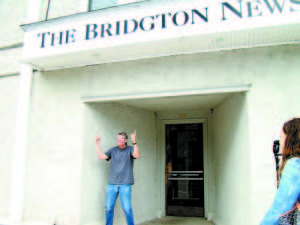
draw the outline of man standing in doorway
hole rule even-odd
[[[118,195],[120,195],[121,204],[126,217],[127,223],[129,225],[134,225],[134,220],[131,199],[131,187],[134,183],[133,168],[133,161],[140,157],[139,151],[136,142],[136,131],[133,132],[135,133],[131,135],[132,146],[127,145],[128,140],[128,136],[126,132],[119,132],[117,135],[117,146],[110,148],[106,153],[102,153],[100,146],[101,139],[97,136],[95,141],[96,143],[97,154],[99,159],[104,159],[108,161],[111,159],[111,166],[109,176],[109,180],[106,192],[106,202],[105,206],[106,220],[106,225],[113,225],[114,209],[115,205]]]

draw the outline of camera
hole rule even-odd
[[[274,140],[273,143],[273,151],[275,158],[276,165],[277,177],[277,189],[279,184],[278,182],[279,178],[278,169],[279,171],[279,160],[280,162],[279,156],[282,156],[282,154],[279,154],[280,148],[280,141],[278,140]]]
[[[273,145],[273,153],[276,155],[278,155],[280,148],[280,141],[278,140],[274,140]]]

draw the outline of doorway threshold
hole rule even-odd
[[[152,220],[147,222],[141,223],[138,225],[214,225],[212,222],[208,221],[204,218],[198,217],[181,217],[168,216],[161,218]]]

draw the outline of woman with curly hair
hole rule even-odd
[[[282,162],[279,171],[280,183],[273,203],[270,209],[262,220],[261,225],[278,225],[282,215],[290,211],[297,205],[298,209],[300,210],[300,148],[300,118],[294,118],[294,119],[287,121],[283,126],[280,143],[282,147]]]

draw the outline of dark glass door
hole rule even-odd
[[[203,154],[203,124],[198,123],[196,124],[176,124],[166,125],[165,130],[166,135],[165,139],[166,147],[166,214],[172,216],[187,216],[204,217],[204,177]]]

